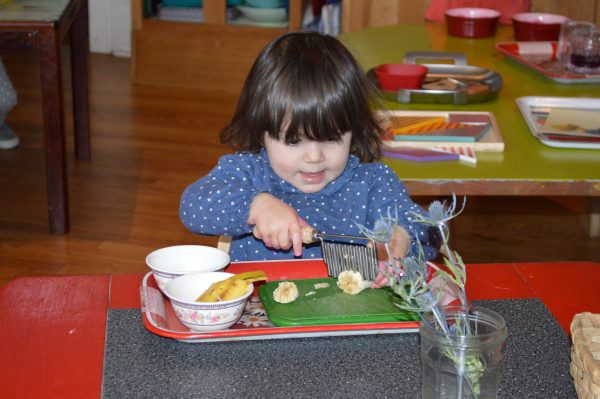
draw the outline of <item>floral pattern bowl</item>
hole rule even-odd
[[[248,300],[255,287],[250,283],[244,295],[233,300],[217,302],[195,302],[198,297],[215,282],[225,280],[234,274],[222,272],[206,272],[204,273],[189,274],[172,279],[165,287],[164,293],[169,298],[174,311],[180,322],[191,330],[201,332],[223,330],[228,328],[239,320],[246,306]]]
[[[164,293],[168,282],[177,277],[193,273],[221,271],[229,264],[230,258],[227,253],[219,249],[207,246],[197,245],[177,245],[159,249],[154,251],[147,255],[146,259],[146,263],[153,273],[156,282],[160,289]]]

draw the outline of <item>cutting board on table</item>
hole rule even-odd
[[[298,298],[293,302],[285,304],[276,302],[273,297],[273,293],[281,281],[274,281],[263,284],[259,289],[259,296],[270,321],[277,326],[294,326],[340,324],[412,321],[420,320],[418,316],[414,313],[400,309],[393,304],[394,298],[392,291],[388,288],[373,289],[368,288],[355,295],[345,293],[336,286],[337,278],[318,278],[316,279],[286,280],[295,283],[299,292]],[[314,284],[329,283],[328,287],[316,289]],[[305,295],[313,291],[312,295]]]

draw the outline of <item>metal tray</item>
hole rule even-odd
[[[393,91],[380,90],[384,99],[403,103],[425,103],[462,105],[472,103],[486,102],[494,98],[503,86],[502,76],[492,70],[480,67],[467,65],[467,60],[465,55],[461,53],[445,52],[407,52],[404,59],[404,63],[416,63],[420,60],[449,60],[455,62],[451,64],[423,64],[429,69],[423,86],[430,88],[414,89],[402,89],[395,92]],[[374,67],[367,72],[367,76],[379,86]],[[436,86],[444,87],[436,89]]]

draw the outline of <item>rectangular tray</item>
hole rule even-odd
[[[493,113],[489,112],[446,111],[423,111],[401,110],[386,110],[377,112],[377,116],[383,121],[387,115],[406,116],[443,116],[447,118],[450,113],[454,114],[473,115],[485,115],[490,119],[492,126],[490,130],[481,140],[473,142],[439,141],[411,141],[383,140],[384,148],[412,147],[423,148],[455,148],[457,147],[470,148],[477,152],[500,152],[504,151],[505,144]]]
[[[390,288],[372,289],[366,289],[355,295],[346,294],[337,287],[337,278],[316,278],[318,279],[285,280],[292,282],[297,286],[299,293],[298,298],[290,303],[279,303],[275,301],[273,294],[281,281],[269,282],[260,286],[259,291],[259,296],[269,319],[277,326],[291,326],[337,324],[387,322],[410,321],[419,321],[418,316],[412,312],[404,311],[394,305],[394,296]],[[328,284],[323,288],[316,288],[315,284]]]
[[[555,140],[540,132],[538,128],[538,120],[541,114],[548,113],[550,109],[555,108],[595,110],[600,111],[600,99],[592,98],[552,97],[542,97],[529,96],[517,98],[516,102],[527,124],[532,135],[546,145],[551,147],[562,148],[589,149],[600,149],[600,142],[570,139],[568,140]]]
[[[556,59],[556,50],[557,42],[502,42],[495,45],[496,49],[513,60],[541,74],[547,78],[559,83],[569,84],[586,83],[600,83],[600,74],[579,74],[566,70]]]
[[[418,331],[419,321],[378,322],[281,327],[275,326],[268,318],[259,297],[255,294],[251,297],[240,321],[230,328],[226,330],[202,333],[192,331],[181,324],[175,315],[169,300],[158,288],[150,271],[143,279],[140,288],[142,321],[145,328],[149,331],[160,336],[190,343],[291,338],[355,335],[403,333],[410,333]],[[307,261],[301,260],[254,262],[239,262],[233,263],[225,270],[234,273],[259,269],[264,270],[270,281],[307,278],[321,278],[327,276],[327,268],[321,259]]]

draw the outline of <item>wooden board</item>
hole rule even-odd
[[[480,140],[472,143],[464,142],[459,143],[450,141],[446,142],[438,141],[402,141],[384,140],[384,148],[411,147],[425,148],[442,147],[455,147],[459,144],[461,146],[472,147],[475,151],[488,152],[500,152],[504,151],[504,142],[493,113],[489,112],[440,111],[417,111],[381,110],[376,113],[384,129],[390,116],[413,116],[417,117],[434,116],[443,116],[447,118],[450,113],[454,114],[473,115],[484,115],[490,118],[492,127],[488,133]]]

